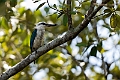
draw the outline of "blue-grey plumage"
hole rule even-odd
[[[33,49],[33,45],[35,38],[37,34],[37,29],[35,29],[32,33],[30,41],[30,46],[31,52],[35,51]]]
[[[40,47],[43,45],[43,39],[45,31],[45,27],[57,26],[56,25],[58,24],[48,24],[44,22],[38,22],[40,23],[36,24],[34,31],[32,33],[30,41],[30,46],[31,52],[35,51]]]

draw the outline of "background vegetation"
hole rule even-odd
[[[97,7],[99,5],[104,5],[104,6],[97,14],[92,20],[86,28],[74,39],[62,45],[55,48],[55,49],[51,50],[42,56],[38,59],[37,58],[36,64],[31,63],[30,65],[20,72],[10,78],[9,80],[37,80],[36,78],[40,77],[38,80],[87,80],[88,78],[91,80],[106,80],[106,79],[110,80],[114,79],[115,80],[119,80],[120,78],[120,44],[120,34],[119,36],[120,30],[120,1],[118,0],[111,0],[110,2],[106,4],[95,3],[93,4]],[[37,0],[32,2],[35,3],[40,3],[36,9],[36,10],[27,9],[24,7],[20,5],[24,0],[0,0],[0,73],[1,73],[18,63],[28,55],[30,54],[29,42],[31,33],[33,30],[34,24],[39,22],[41,21],[49,23],[56,23],[59,25],[56,27],[52,28],[48,28],[46,29],[45,38],[45,43],[46,43],[52,40],[58,36],[60,36],[65,33],[64,32],[68,30],[67,20],[66,9],[67,9],[66,0],[58,0],[58,4],[49,4],[49,2],[45,1],[46,2],[37,1]],[[83,21],[84,17],[84,16],[89,8],[91,3],[91,0],[72,0],[72,12],[71,10],[72,18],[72,22],[74,27],[76,27]],[[49,6],[44,6],[46,4]],[[42,7],[42,11],[40,10]],[[99,0],[97,0],[98,3]],[[48,0],[51,1],[53,0]]]

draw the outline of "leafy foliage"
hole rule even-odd
[[[93,46],[90,52],[90,56],[95,56],[96,58],[97,51],[97,47],[95,46]]]
[[[9,79],[10,80],[35,80],[35,75],[43,70],[46,75],[41,79],[48,80],[52,80],[50,79],[57,80],[85,80],[85,78],[84,71],[89,79],[97,80],[101,77],[101,80],[105,80],[106,75],[104,75],[104,68],[108,71],[107,75],[107,79],[111,80],[114,79],[119,79],[119,72],[120,74],[119,65],[120,59],[119,52],[120,44],[119,46],[120,40],[119,36],[120,30],[120,15],[119,13],[120,9],[120,5],[118,1],[119,0],[112,0],[107,4],[101,4],[106,6],[104,7],[106,8],[102,8],[98,13],[92,20],[86,29],[85,29],[74,39],[73,40],[66,43],[61,46],[49,51],[44,55],[39,58],[36,62],[36,64],[31,64],[23,70]],[[19,5],[24,1],[22,0],[0,0],[0,55],[0,73],[4,72],[4,71],[18,63],[28,55],[30,54],[29,42],[31,33],[33,30],[35,22],[36,23],[40,21],[57,23],[61,25],[58,26],[53,28],[48,28],[46,29],[45,38],[45,43],[46,43],[52,40],[63,33],[68,30],[68,24],[67,26],[68,21],[67,10],[68,6],[66,4],[66,0],[62,1],[63,0],[58,0],[59,5],[55,4],[46,6],[44,7],[45,4],[48,4],[48,2],[43,2],[42,4],[39,0],[37,0],[32,3],[36,3],[40,2],[40,3],[37,8],[33,11],[31,9],[27,9]],[[72,8],[71,12],[73,24],[74,27],[78,26],[83,20],[86,13],[89,8],[90,4],[90,0],[72,0]],[[109,57],[109,55],[113,55],[115,57]],[[78,60],[80,65],[76,65]],[[95,60],[91,62],[91,58]],[[56,12],[52,12],[51,10],[52,9]],[[109,76],[113,76],[110,79]],[[97,8],[97,6],[99,5],[95,4]],[[39,10],[42,8],[44,10]],[[43,75],[39,75],[37,76],[41,76]]]

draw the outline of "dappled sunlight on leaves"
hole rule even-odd
[[[89,79],[92,80],[106,80],[105,77],[105,72],[104,67],[108,72],[106,73],[109,80],[116,79],[120,79],[120,66],[119,68],[120,62],[120,17],[119,13],[120,9],[120,6],[117,1],[113,0],[110,3],[106,4],[100,4],[105,6],[105,8],[103,8],[99,11],[95,17],[93,17],[91,21],[87,27],[78,34],[78,36],[72,40],[69,41],[64,44],[57,47],[49,51],[36,60],[36,64],[32,63],[20,72],[11,77],[9,80],[43,80],[41,79],[48,80],[85,80],[85,73]],[[56,38],[62,38],[68,30],[68,17],[66,12],[68,7],[66,4],[66,0],[58,0],[58,4],[54,4],[47,6],[48,2],[40,2],[40,0],[33,0],[33,3],[41,3],[33,10],[29,9],[24,6],[20,4],[25,0],[1,0],[0,3],[0,58],[0,74],[13,66],[18,63],[26,57],[31,53],[30,48],[30,37],[36,23],[41,22],[54,23],[59,24],[55,27],[51,28],[46,28],[46,30],[44,39],[44,43],[46,44]],[[72,24],[73,28],[75,28],[84,20],[86,16],[85,15],[90,7],[90,3],[92,3],[88,0],[83,0],[81,1],[77,0],[72,0],[72,9],[70,13],[72,17]],[[95,7],[96,7],[100,6],[96,2]],[[116,5],[114,9],[113,4]],[[26,6],[30,4],[28,3],[27,2]],[[48,0],[51,1],[53,0]]]

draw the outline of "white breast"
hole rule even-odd
[[[35,50],[42,46],[43,44],[43,40],[45,31],[44,27],[43,29],[37,29],[37,35],[34,41],[33,48],[35,48]]]

